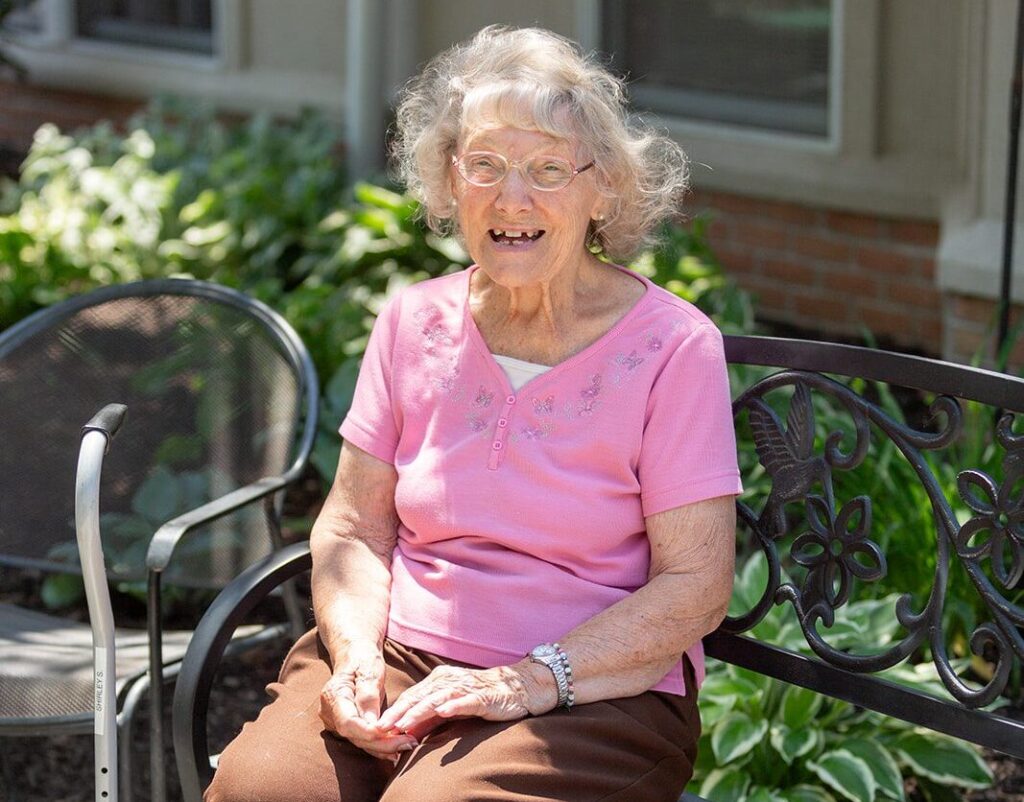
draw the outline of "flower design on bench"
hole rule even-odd
[[[958,487],[962,499],[976,515],[967,521],[959,530],[956,540],[957,552],[961,557],[972,560],[989,559],[992,571],[998,581],[1007,589],[1012,589],[1024,575],[1024,498],[1011,496],[1012,485],[1009,478],[998,487],[991,477],[979,471],[969,470],[958,474]],[[1007,569],[1007,555],[1010,565]]]
[[[852,577],[875,582],[886,574],[886,560],[879,546],[869,539],[871,527],[871,501],[865,496],[858,496],[843,506],[837,516],[832,506],[819,496],[808,496],[807,515],[809,530],[796,538],[791,547],[791,555],[794,561],[809,570],[803,584],[803,595],[806,604],[820,615],[827,627],[834,623],[834,610],[848,601]]]
[[[1008,590],[1014,589],[1024,577],[1024,488],[1018,485],[1024,475],[1024,436],[1012,435],[1012,415],[1003,415],[997,427],[997,438],[1005,452],[1002,462],[1004,480],[999,485],[987,474],[978,470],[964,470],[957,475],[957,486],[962,500],[976,514],[960,527],[955,540],[957,553],[962,559],[976,563],[988,558],[993,575]]]

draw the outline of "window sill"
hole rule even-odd
[[[203,97],[226,109],[242,112],[260,110],[286,114],[295,113],[304,106],[315,105],[334,117],[340,115],[345,101],[343,79],[333,75],[266,69],[230,70],[220,59],[190,54],[161,53],[141,48],[86,42],[76,42],[68,46],[14,47],[11,54],[28,69],[31,83],[107,93],[114,95],[146,98],[164,92]]]
[[[940,289],[945,292],[997,300],[1000,294],[1003,233],[1003,222],[999,220],[990,218],[972,221],[958,226],[944,226],[937,256],[937,278]],[[1016,303],[1024,303],[1024,244],[1021,237],[1023,222],[1018,222],[1015,240],[1013,273],[1011,285],[1011,298]]]

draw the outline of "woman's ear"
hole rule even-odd
[[[457,183],[454,175],[449,175],[449,188],[450,196],[448,206],[449,216],[453,218],[457,215],[458,207]]]
[[[590,218],[600,224],[611,217],[617,201],[615,196],[599,177],[598,186],[598,193],[594,200],[590,215]]]

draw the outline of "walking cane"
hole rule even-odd
[[[115,648],[113,617],[100,536],[99,517],[99,494],[102,463],[110,442],[122,423],[126,410],[123,404],[111,404],[104,407],[84,426],[76,479],[75,517],[76,533],[93,639],[94,687],[95,801],[100,802],[116,802],[118,795]]]

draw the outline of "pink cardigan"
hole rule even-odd
[[[646,583],[651,556],[643,518],[666,509],[741,491],[721,333],[698,309],[634,274],[647,290],[634,307],[600,340],[514,392],[477,330],[468,307],[469,270],[410,286],[385,306],[375,325],[360,372],[353,405],[339,431],[348,442],[395,466],[398,476],[396,504],[401,523],[392,568],[393,579],[388,636],[404,644],[467,663],[487,667],[514,662],[539,643],[554,640]],[[680,663],[654,689],[685,694]],[[702,679],[703,651],[699,643],[687,653]]]

